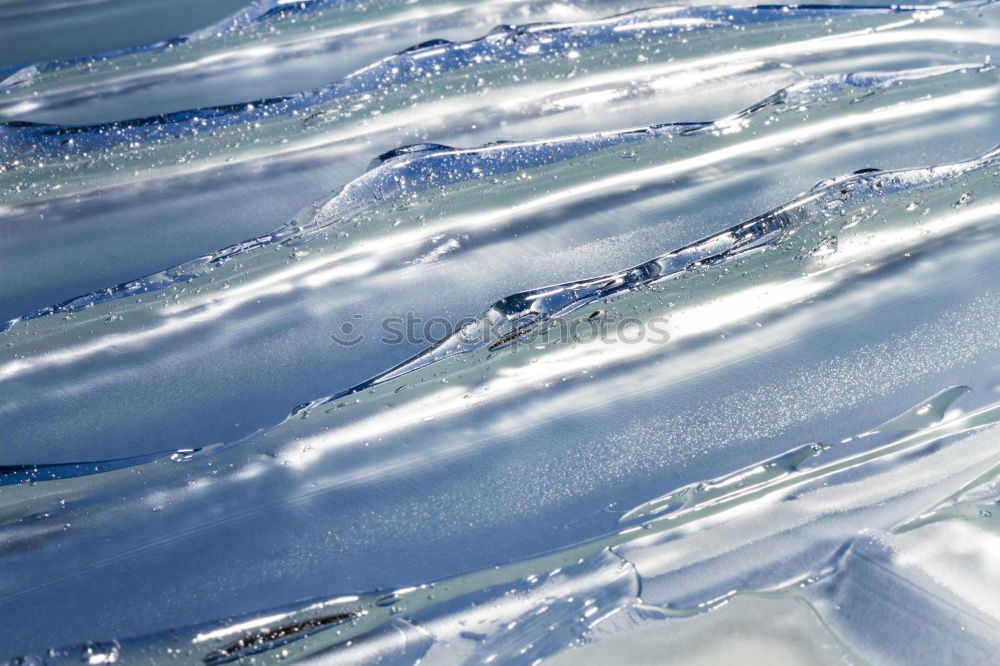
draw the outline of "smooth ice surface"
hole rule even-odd
[[[99,42],[81,34],[44,53],[10,43],[0,93],[0,525],[0,660],[25,655],[26,663],[359,663],[609,663],[654,663],[666,653],[688,662],[827,663],[987,663],[1000,653],[996,558],[1000,399],[1000,133],[1000,6],[990,2],[920,7],[646,6],[624,2],[269,2],[226,10],[158,35],[159,1],[135,15],[134,38]],[[55,36],[76,11],[95,24],[117,21],[117,0],[0,0],[0,13]]]

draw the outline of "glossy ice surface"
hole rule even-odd
[[[931,6],[662,6],[610,1],[267,0],[206,10],[153,0],[125,15],[120,0],[0,0],[0,14],[22,27],[0,54],[0,396],[0,658],[19,663],[632,663],[993,663],[1000,655],[1000,191],[1000,3],[978,2]],[[75,16],[117,28],[113,38],[60,34]],[[32,33],[53,44],[44,58]]]

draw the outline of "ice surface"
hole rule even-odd
[[[258,2],[209,27],[185,25],[186,36],[155,45],[151,2],[145,28],[102,55],[53,50],[49,60],[9,68],[0,104],[0,459],[0,657],[19,663],[495,663],[657,663],[665,653],[691,663],[988,663],[1000,653],[996,563],[1000,336],[998,85],[1000,7],[990,2],[931,7],[644,7],[623,2],[378,2]],[[111,21],[116,2],[0,0],[0,15],[55,32],[74,11]]]

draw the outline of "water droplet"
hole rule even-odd
[[[959,198],[953,205],[956,209],[966,206],[975,201],[975,194],[971,192],[967,192],[962,194]]]

